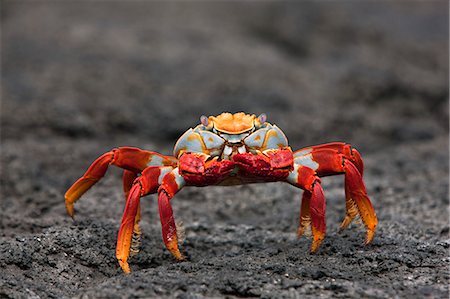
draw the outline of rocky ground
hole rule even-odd
[[[262,2],[181,2],[165,4],[161,2],[47,1],[31,2],[1,1],[2,51],[0,251],[0,298],[176,297],[183,298],[220,297],[311,298],[447,298],[449,293],[448,98],[448,1],[414,2]],[[76,204],[77,214],[75,223],[65,213],[63,194],[97,156],[116,146],[129,145],[169,154],[177,138],[188,128],[196,125],[201,114],[214,115],[225,111],[266,112],[269,121],[284,129],[293,149],[336,140],[346,141],[357,147],[364,156],[366,185],[380,221],[373,245],[363,246],[364,228],[356,223],[342,233],[337,232],[345,211],[343,176],[322,179],[327,200],[327,237],[317,255],[309,255],[310,239],[295,237],[301,191],[282,183],[224,187],[186,188],[173,199],[174,216],[184,222],[187,237],[181,248],[188,260],[177,263],[164,248],[154,195],[142,198],[144,236],[141,253],[130,260],[132,275],[123,275],[115,258],[115,242],[123,208],[120,171],[115,168]]]

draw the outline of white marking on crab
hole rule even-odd
[[[279,149],[277,148],[288,146],[288,142],[286,137],[282,131],[275,125],[273,125],[271,129],[267,132],[268,135],[266,143],[266,149]]]
[[[239,154],[242,154],[247,152],[246,148],[245,150],[245,145],[238,147],[238,150]]]
[[[165,160],[161,157],[157,155],[152,155],[152,157],[148,164],[146,165],[151,166],[159,166],[163,165],[163,162]]]
[[[267,138],[266,143],[266,149],[277,149],[279,148],[278,144],[280,143],[280,137],[277,131],[273,129],[272,129],[267,132],[271,135],[269,135],[265,138]]]
[[[200,131],[200,134],[205,145],[207,149],[214,149],[219,148],[223,145],[225,141],[220,137],[219,136],[208,131]]]
[[[175,145],[174,150],[174,156],[177,157],[178,153],[182,150],[188,151],[191,152],[199,152],[199,153],[203,152],[203,148],[201,143],[197,137],[202,137],[196,132],[195,132],[191,129],[189,129],[179,138]]]
[[[161,185],[162,181],[162,180],[166,174],[168,174],[172,169],[172,167],[162,167],[160,170],[160,174],[158,178],[158,184]]]
[[[296,164],[297,163],[303,166],[308,167],[314,170],[317,170],[319,166],[319,164],[312,159],[312,154],[308,154],[298,157],[297,156],[294,160]]]
[[[294,168],[289,174],[287,178],[287,181],[295,185],[298,181],[298,170],[300,166],[299,164],[295,163],[294,164]]]
[[[230,156],[232,152],[232,148],[226,145],[224,148],[223,152],[224,154],[224,156]]]
[[[226,160],[230,160],[230,157],[232,153],[232,148],[226,145],[223,150],[222,155],[223,155],[222,159]]]
[[[238,147],[238,152],[241,154],[246,153],[246,149],[245,145],[240,146],[242,147]]]
[[[255,148],[259,148],[262,147],[264,140],[268,130],[267,128],[263,128],[265,129],[260,129],[256,131],[244,139],[244,142],[247,146]]]
[[[311,148],[306,148],[308,149],[301,150],[294,153],[294,158],[297,157],[305,155],[311,153],[313,149]]]
[[[185,181],[183,177],[179,174],[179,169],[178,167],[172,170],[172,171],[175,177],[175,181],[178,187],[178,189],[180,189],[185,185]]]

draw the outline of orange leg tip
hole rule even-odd
[[[66,210],[68,215],[73,219],[74,219],[74,207],[73,203],[67,203],[66,201]]]
[[[311,246],[310,253],[311,254],[315,254],[318,250],[322,241],[323,240],[314,240]]]
[[[82,195],[96,183],[99,179],[90,178],[82,177],[73,184],[65,194],[65,198],[67,202],[73,203],[79,199]]]
[[[176,237],[171,240],[167,242],[166,247],[169,251],[176,259],[180,261],[184,260],[184,257],[179,250],[178,246],[178,242]]]
[[[313,254],[318,250],[321,244],[325,237],[325,232],[320,231],[312,227],[313,241],[311,247],[310,253]]]
[[[124,261],[119,259],[118,261],[120,265],[120,266],[125,274],[130,274],[131,272],[131,270],[127,261]]]
[[[373,240],[375,234],[375,230],[368,229],[367,232],[366,241],[365,239],[364,245],[366,245],[370,244]]]

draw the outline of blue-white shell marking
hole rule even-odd
[[[174,156],[177,157],[180,153],[185,152],[203,152],[203,148],[201,138],[199,134],[195,132],[194,132],[192,128],[188,130],[180,137],[175,145],[174,150]]]
[[[256,131],[246,138],[244,140],[245,145],[252,150],[259,150],[261,151],[269,149],[277,149],[289,146],[288,145],[288,141],[286,137],[282,131],[275,125],[267,124],[267,126],[263,128]]]
[[[268,133],[266,137],[267,138],[267,142],[265,148],[268,149],[277,149],[281,147],[286,147],[288,146],[288,142],[286,137],[282,131],[275,125],[273,125],[271,130]]]
[[[216,156],[220,154],[226,141],[216,134],[209,131],[204,130],[202,124],[193,129],[192,128],[185,132],[178,140],[174,148],[174,156],[177,157],[184,152],[189,152],[208,153],[212,156]]]
[[[209,131],[201,130],[199,131],[205,145],[206,149],[212,149],[221,148],[225,142],[224,143],[224,139],[223,139],[216,134],[213,133]]]
[[[207,130],[204,125],[200,125],[185,132],[178,140],[174,148],[174,153],[175,157],[179,157],[183,152],[193,152],[204,153],[213,156],[221,156],[226,160],[234,152],[243,153],[247,151],[253,152],[288,147],[288,141],[285,135],[277,126],[266,123],[263,127],[251,133],[232,134],[218,133]]]
[[[294,155],[294,164],[303,166],[308,167],[314,170],[318,170],[319,164],[315,161],[313,160],[312,153],[313,149],[311,148],[307,148],[300,151],[295,152]]]
[[[254,149],[258,149],[262,148],[263,145],[265,140],[265,137],[267,133],[270,128],[266,127],[258,130],[251,134],[247,137],[244,140],[245,145],[250,148]]]

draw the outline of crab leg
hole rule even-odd
[[[135,219],[134,227],[133,232],[132,243],[130,251],[132,255],[133,255],[139,252],[139,248],[141,241],[140,243],[142,233],[139,224],[141,217],[140,207],[140,203],[138,203],[137,212]],[[137,177],[137,174],[133,172],[128,170],[124,170],[123,173],[123,188],[125,196],[125,201],[126,199],[127,201],[130,190],[132,187],[134,181]]]
[[[173,169],[173,168],[169,166],[165,167],[151,166],[143,170],[141,176],[135,180],[130,190],[129,191],[119,231],[116,249],[116,256],[122,269],[125,273],[129,273],[130,269],[127,261],[132,245],[132,240],[133,232],[136,226],[136,219],[138,216],[140,198],[148,194],[154,193],[156,192],[163,177]]]
[[[364,165],[363,161],[359,152],[350,145],[342,142],[333,142],[324,144],[307,147],[294,152],[294,157],[298,162],[300,157],[301,160],[306,160],[311,159],[319,164],[318,167],[317,172],[321,177],[329,175],[335,175],[336,171],[334,167],[329,168],[330,150],[333,150],[333,154],[342,154],[345,158],[353,163],[363,177],[363,171]]]
[[[175,168],[163,178],[162,183],[158,191],[158,202],[162,231],[163,240],[167,248],[177,260],[182,260],[183,257],[179,250],[178,245],[177,230],[170,201],[181,188],[186,185],[197,186],[204,186],[217,184],[223,180],[235,167],[235,163],[227,160],[218,161],[217,158],[210,159],[210,156],[202,153],[184,153],[179,160],[179,168]]]
[[[300,224],[297,233],[299,237],[303,234],[306,228],[310,225],[313,238],[313,241],[310,252],[314,253],[317,251],[325,236],[326,230],[325,214],[326,206],[325,197],[321,185],[321,181],[314,170],[306,166],[303,166],[299,164],[294,164],[294,168],[287,177],[287,181],[293,185],[305,190],[303,194],[300,215]]]
[[[320,181],[315,181],[312,191],[303,191],[306,193],[306,197],[310,197],[310,207],[311,223],[311,227],[313,238],[313,242],[311,248],[311,253],[315,253],[318,249],[324,238],[326,233],[326,227],[325,216],[326,204],[324,195],[323,190],[320,184]]]
[[[185,181],[179,172],[179,168],[175,168],[162,179],[162,183],[158,190],[158,203],[162,232],[163,240],[166,246],[166,247],[177,260],[183,260],[184,258],[179,250],[178,245],[177,231],[172,208],[170,203],[170,199],[185,185]]]
[[[294,161],[299,164],[311,167],[321,176],[340,174],[345,174],[346,212],[346,216],[341,225],[341,230],[347,227],[358,214],[359,214],[367,230],[366,244],[370,243],[373,239],[375,231],[378,221],[374,210],[369,198],[362,178],[363,164],[360,154],[348,144],[335,142],[333,143],[312,147],[300,150],[294,153]]]
[[[347,214],[341,225],[341,229],[345,229],[353,219],[356,213],[352,211],[356,208],[361,218],[367,229],[367,234],[365,244],[369,244],[373,239],[378,221],[373,207],[369,198],[362,178],[356,167],[350,162],[345,162],[344,167],[346,173],[345,178],[345,184],[346,202],[350,204],[346,205],[354,205],[347,209]],[[353,203],[356,203],[356,207]],[[353,202],[348,202],[353,200]]]
[[[299,238],[304,235],[304,234],[308,228],[310,228],[311,224],[310,205],[311,193],[309,192],[303,192],[300,211],[300,221],[299,226],[297,232],[297,237]]]
[[[112,150],[104,154],[93,162],[85,174],[74,183],[65,194],[65,197],[67,213],[73,218],[74,214],[74,210],[73,205],[82,195],[105,175],[109,165],[114,165],[136,173],[140,173],[145,168],[149,166],[172,166],[176,164],[176,160],[174,157],[164,156],[154,152],[146,151],[137,148],[129,147],[121,147]]]

